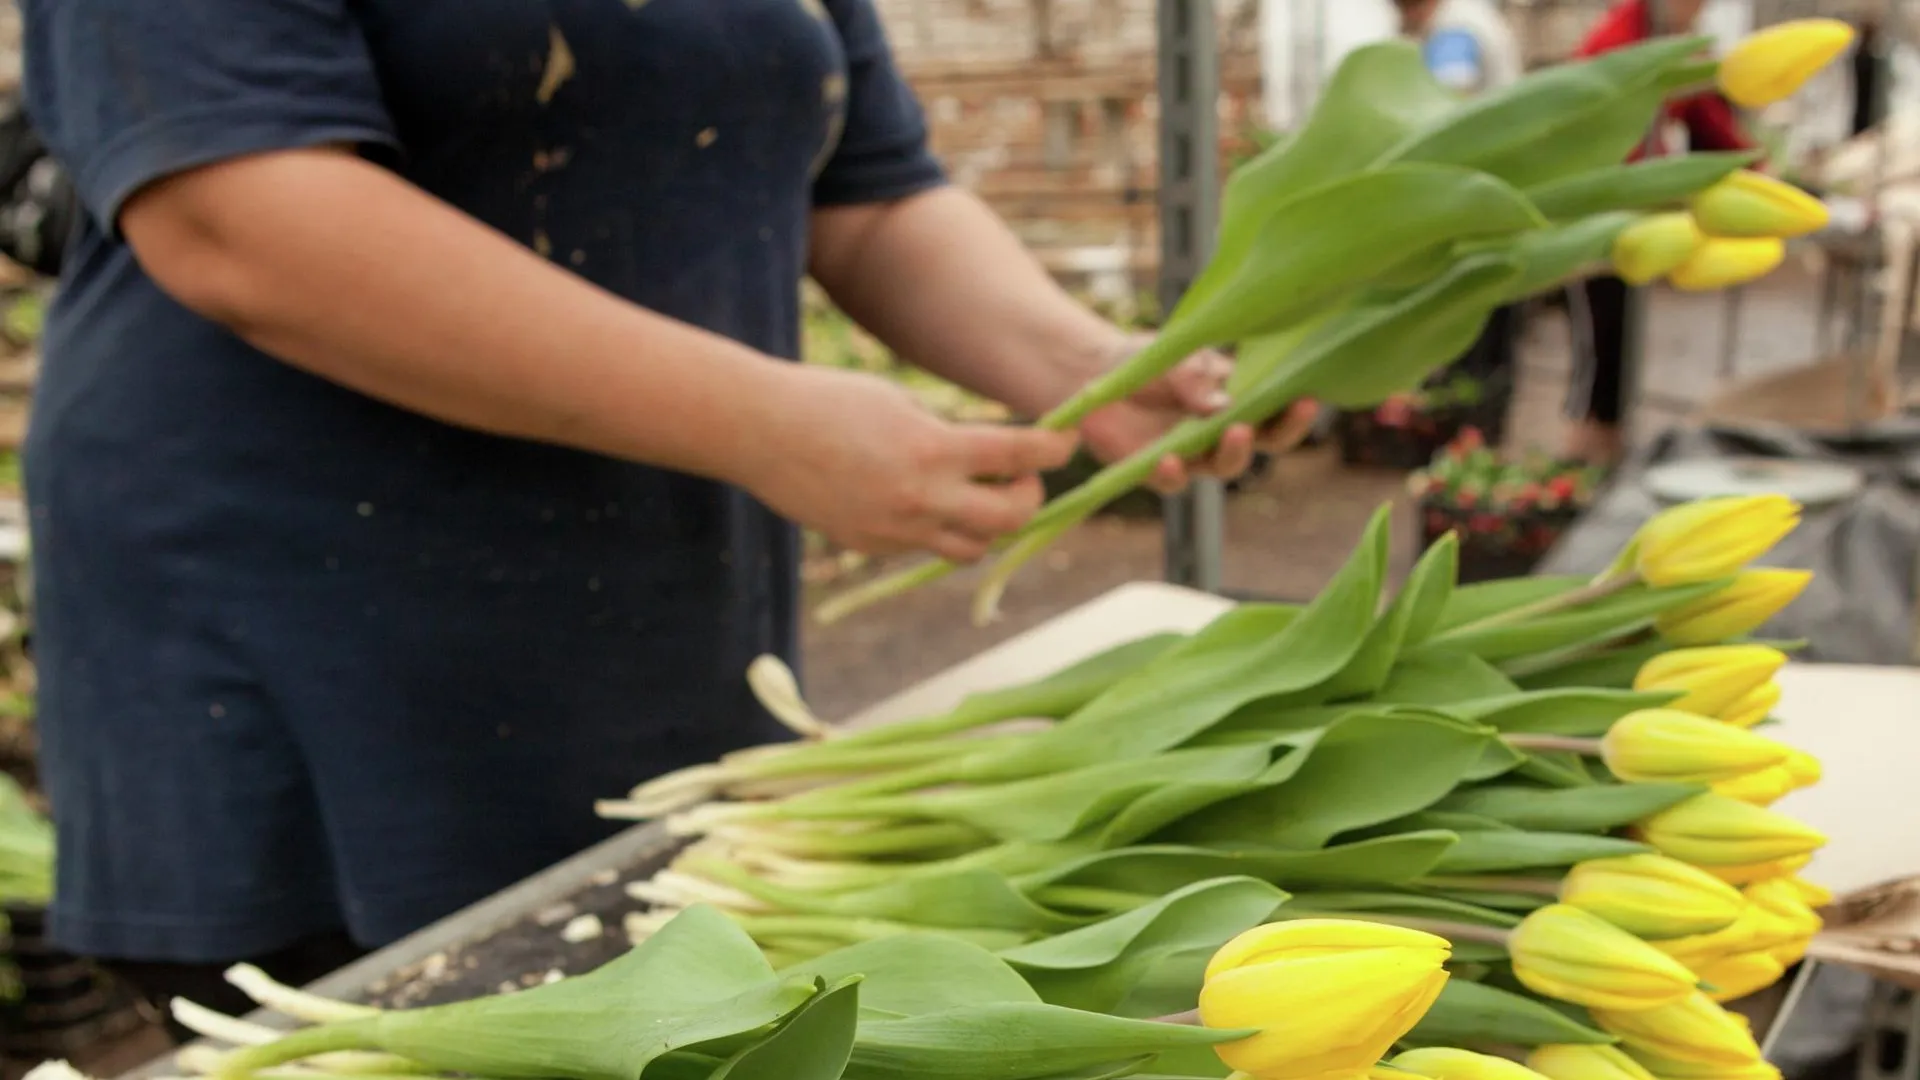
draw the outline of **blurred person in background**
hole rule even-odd
[[[1857,40],[1851,59],[1851,73],[1854,93],[1849,134],[1854,137],[1864,134],[1885,119],[1890,108],[1890,46],[1882,30],[1880,20],[1875,16],[1869,15],[1859,20]]]
[[[1466,96],[1499,89],[1515,83],[1525,72],[1522,49],[1508,22],[1490,0],[1396,0],[1400,35],[1420,44],[1428,70],[1444,87]],[[1497,308],[1473,346],[1448,370],[1469,375],[1484,383],[1513,377],[1519,327],[1519,305]]]
[[[1629,286],[1617,277],[1605,275],[1591,278],[1573,291],[1570,306],[1575,336],[1575,367],[1567,408],[1573,423],[1566,455],[1591,464],[1613,465],[1625,451],[1621,428],[1624,405],[1625,361],[1629,328]],[[1706,0],[1654,0],[1624,0],[1613,5],[1583,40],[1576,55],[1585,59],[1645,41],[1653,37],[1693,33]],[[1747,150],[1754,146],[1728,100],[1712,91],[1673,100],[1630,160],[1667,154],[1667,129],[1683,126],[1695,151]]]

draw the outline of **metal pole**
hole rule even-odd
[[[1161,260],[1158,291],[1163,311],[1170,311],[1207,263],[1213,247],[1218,212],[1218,65],[1213,0],[1158,0],[1158,55]],[[1199,481],[1186,494],[1168,499],[1164,508],[1166,580],[1215,593],[1220,589],[1224,492],[1219,481]]]

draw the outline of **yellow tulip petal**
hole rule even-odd
[[[1595,1020],[1605,1030],[1620,1037],[1629,1054],[1640,1048],[1672,1060],[1710,1066],[1741,1066],[1760,1058],[1759,1049],[1747,1027],[1716,1002],[1697,991],[1678,1001],[1643,1010],[1627,1011],[1601,1009],[1592,1011]]]
[[[1689,259],[1670,274],[1668,279],[1678,290],[1694,292],[1715,291],[1753,282],[1771,273],[1784,262],[1786,251],[1783,241],[1775,237],[1740,239],[1729,239],[1709,237]]]
[[[1826,18],[1788,20],[1760,30],[1738,43],[1720,64],[1717,81],[1721,91],[1739,107],[1753,109],[1781,101],[1797,92],[1810,78],[1848,50],[1856,37],[1853,28],[1841,20]]]
[[[1614,1046],[1561,1044],[1537,1047],[1526,1059],[1527,1066],[1551,1080],[1653,1080],[1653,1076],[1642,1065]]]
[[[1674,645],[1709,645],[1745,635],[1758,629],[1798,598],[1813,578],[1809,571],[1761,569],[1741,572],[1727,588],[1671,609],[1656,618],[1655,627],[1663,639]]]

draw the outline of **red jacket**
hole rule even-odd
[[[1689,131],[1692,149],[1702,151],[1752,150],[1754,144],[1744,131],[1731,104],[1718,93],[1705,92],[1668,102],[1664,121],[1683,123]],[[1587,36],[1576,53],[1580,57],[1590,57],[1644,41],[1652,36],[1648,11],[1644,0],[1624,0],[1612,7]],[[1628,160],[1636,160],[1645,156],[1649,147],[1641,146]],[[1670,148],[1656,143],[1652,148],[1656,154],[1666,154]]]

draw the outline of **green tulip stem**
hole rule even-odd
[[[239,1048],[223,1056],[213,1076],[218,1080],[244,1080],[261,1070],[325,1054],[342,1051],[380,1049],[375,1037],[377,1017],[318,1025],[295,1030],[262,1045]]]
[[[1198,1009],[1152,1018],[1151,1022],[1169,1024],[1181,1026],[1192,1026],[1196,1027],[1205,1026]]]
[[[861,610],[946,577],[959,568],[956,564],[943,560],[929,560],[896,572],[881,576],[826,600],[815,609],[815,620],[823,625],[831,625]]]
[[[1583,586],[1527,604],[1520,605],[1450,629],[1433,640],[1442,641],[1458,636],[1511,625],[1575,608],[1607,598],[1639,583],[1638,574],[1629,571],[1625,573],[1610,572]]]
[[[1553,735],[1508,733],[1500,737],[1511,748],[1531,753],[1567,752],[1596,757],[1601,755],[1601,741],[1596,739]]]

